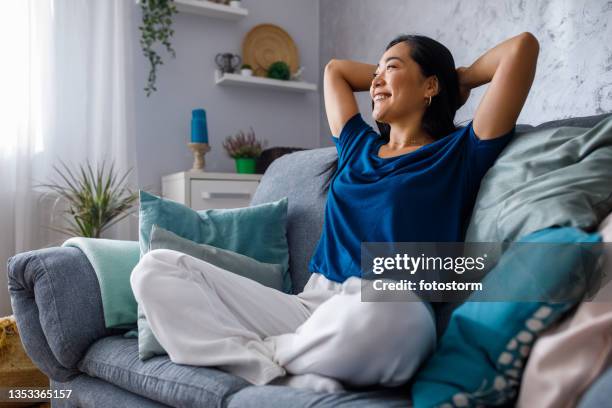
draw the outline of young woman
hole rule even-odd
[[[469,67],[455,68],[453,57],[446,47],[425,36],[399,36],[389,44],[377,65],[334,59],[326,65],[324,80],[325,107],[338,152],[338,160],[332,166],[322,235],[308,267],[313,272],[303,291],[297,295],[285,294],[176,251],[156,250],[145,255],[134,270],[130,281],[136,298],[142,306],[153,331],[173,362],[192,365],[215,366],[258,384],[276,383],[315,389],[336,390],[343,386],[398,385],[408,381],[436,346],[435,322],[429,307],[422,302],[361,302],[360,242],[425,242],[462,241],[481,178],[509,141],[534,78],[540,44],[531,33],[523,33],[504,41],[484,54]],[[468,99],[470,89],[491,82],[468,126],[457,128],[453,121],[457,109]],[[353,93],[368,90],[373,103],[372,115],[380,131],[380,135],[362,120]]]

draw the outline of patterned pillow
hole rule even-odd
[[[412,389],[413,407],[445,407],[498,406],[507,404],[516,398],[521,380],[523,369],[533,344],[540,332],[557,320],[583,297],[589,279],[567,279],[580,275],[588,275],[595,270],[600,251],[584,250],[584,246],[572,244],[583,243],[596,243],[601,241],[600,233],[589,234],[572,227],[560,228],[549,228],[535,232],[523,238],[518,242],[549,243],[563,243],[563,251],[559,252],[559,245],[515,245],[506,250],[499,262],[483,280],[484,288],[489,282],[503,283],[507,298],[513,294],[518,298],[535,297],[543,290],[550,295],[562,290],[567,301],[563,303],[502,301],[498,302],[475,301],[479,297],[475,295],[455,310],[434,354],[416,376]],[[532,283],[535,274],[538,285]]]

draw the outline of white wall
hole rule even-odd
[[[546,121],[573,116],[583,116],[612,111],[612,23],[612,2],[604,0],[511,0],[497,1],[475,0],[434,0],[425,2],[417,0],[321,0],[320,9],[321,65],[333,58],[344,58],[377,63],[387,43],[399,33],[421,34],[432,37],[447,46],[453,55],[457,66],[469,65],[484,52],[505,39],[526,30],[534,33],[540,42],[540,54],[534,83],[518,122],[536,124]],[[474,90],[469,100],[457,113],[456,122],[471,119],[486,86]],[[321,145],[331,145],[329,129],[322,104]],[[358,97],[362,114],[373,124],[367,92]]]
[[[225,137],[241,129],[247,131],[251,125],[257,137],[268,140],[268,147],[278,146],[317,147],[319,143],[320,100],[316,92],[304,94],[254,88],[224,87],[214,85],[215,55],[220,52],[242,53],[242,40],[250,29],[259,23],[270,23],[278,25],[287,31],[298,47],[301,65],[305,66],[303,79],[317,84],[320,73],[319,64],[319,21],[318,0],[243,0],[243,4],[249,11],[249,15],[238,22],[225,21],[196,15],[178,14],[174,20],[174,36],[172,43],[176,52],[176,59],[167,56],[158,73],[157,85],[158,91],[148,98],[142,92],[148,72],[148,66],[137,43],[135,47],[136,131],[139,185],[152,187],[159,191],[162,175],[189,169],[194,159],[186,145],[190,137],[190,118],[192,109],[201,107],[207,110],[208,130],[212,151],[206,155],[206,171],[235,172],[234,163],[224,152],[221,144]],[[137,28],[140,13],[138,9],[135,15]],[[138,39],[139,31],[133,34]]]

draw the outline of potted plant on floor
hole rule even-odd
[[[249,132],[245,134],[241,129],[235,136],[228,136],[223,143],[223,146],[229,156],[235,160],[236,169],[237,173],[247,174],[251,174],[255,173],[256,163],[257,159],[261,154],[266,142],[261,142],[256,139],[252,127]]]

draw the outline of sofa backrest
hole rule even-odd
[[[318,242],[322,229],[324,208],[327,194],[320,195],[321,186],[325,183],[325,175],[319,175],[329,163],[335,159],[337,155],[335,147],[326,147],[292,153],[281,157],[272,162],[263,176],[251,202],[254,205],[277,200],[283,197],[288,197],[288,213],[287,236],[290,256],[289,261],[289,267],[292,280],[294,293],[300,292],[309,278],[308,263]]]
[[[526,132],[532,130],[538,130],[561,126],[580,127],[590,128],[594,126],[602,120],[611,115],[611,112],[596,115],[580,117],[573,117],[562,119],[545,122],[536,126],[517,124],[517,132]]]

